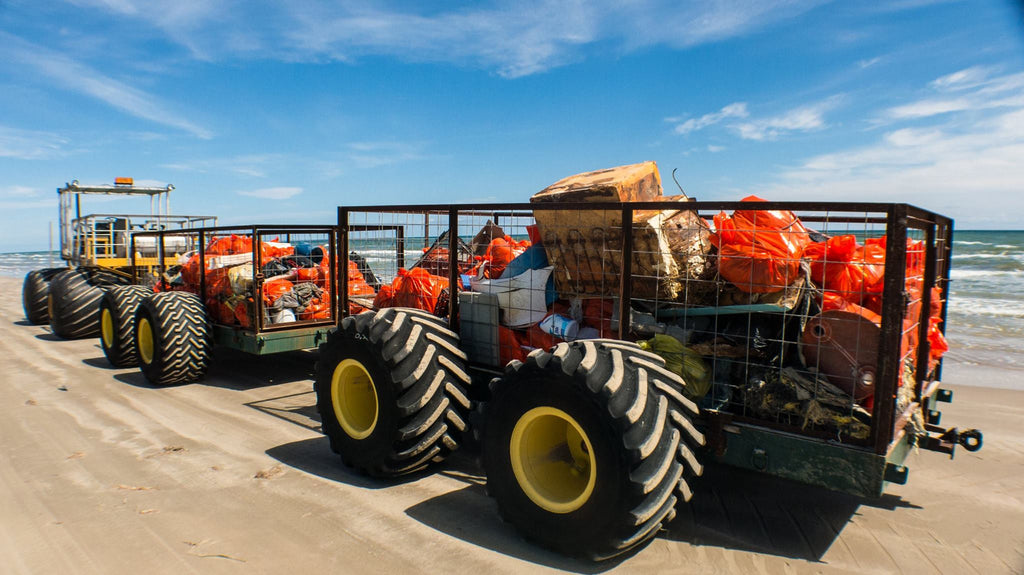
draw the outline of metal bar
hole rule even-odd
[[[825,217],[802,214],[799,219],[805,223],[845,223],[868,224],[883,224],[887,221],[885,217],[866,217],[844,216],[829,216]]]
[[[458,249],[458,209],[455,207],[451,207],[448,214],[449,224],[448,253],[449,263],[449,316],[448,321],[449,327],[453,332],[458,333],[458,288],[459,284]]]
[[[397,268],[405,268],[405,231],[404,226],[400,226],[396,233],[396,247],[397,253],[396,264]]]
[[[132,284],[138,284],[139,282],[135,254],[135,239],[133,235],[129,235],[129,261],[131,262]],[[159,258],[157,262],[161,261]]]
[[[338,256],[338,240],[337,227],[332,227],[328,233],[328,253],[324,256],[328,258],[328,286],[332,295],[330,302],[331,307],[330,316],[332,322],[338,322],[340,317],[338,310],[337,286],[336,269],[330,263],[341,260]]]
[[[877,377],[875,383],[872,434],[872,443],[877,454],[886,454],[894,432],[894,402],[898,383],[902,373],[901,358],[901,349],[903,318],[906,305],[904,296],[906,261],[907,215],[906,204],[895,204],[889,213],[886,234],[886,262],[884,276],[881,322],[878,353],[879,363]]]
[[[925,229],[925,263],[918,320],[918,345],[915,374],[915,396],[920,402],[924,381],[928,378],[930,358],[930,343],[927,338],[930,326],[931,289],[935,285],[936,261],[935,226],[931,225]]]
[[[939,284],[942,291],[943,297],[940,315],[941,321],[940,330],[945,336],[947,323],[946,321],[948,309],[951,265],[953,239],[954,235],[954,220],[947,218],[941,218],[947,221],[942,227],[943,249],[943,255],[942,259],[943,263],[941,276]],[[935,380],[941,380],[943,363],[941,357],[935,370],[934,375]]]
[[[264,307],[263,302],[264,276],[262,270],[262,251],[261,247],[263,231],[257,227],[253,226],[250,233],[253,266],[254,305],[256,320],[253,324],[256,328],[256,333],[262,333],[266,327],[264,320]]]
[[[631,293],[632,277],[633,227],[633,210],[625,205],[621,210],[622,241],[621,252],[620,288],[618,338],[624,339],[628,336],[630,327]]]
[[[874,202],[789,202],[781,201],[761,202],[717,201],[695,202],[681,202],[648,201],[644,202],[585,202],[586,208],[596,210],[618,210],[627,205],[636,210],[727,210],[753,210],[827,211],[838,212],[876,213],[883,214],[888,213],[895,204]],[[462,204],[409,204],[393,206],[380,205],[346,206],[352,211],[420,214],[426,211],[445,212],[453,205],[486,215],[498,210],[520,210],[524,211],[578,209],[585,203],[578,202],[551,202],[519,203]],[[921,215],[931,213],[915,208]]]
[[[203,306],[206,307],[206,297],[205,246],[206,245],[204,229],[199,229],[199,244],[198,248],[199,258],[200,294]]]
[[[348,208],[338,207],[338,221],[337,225],[339,246],[335,259],[330,263],[332,283],[332,287],[337,286],[336,295],[334,299],[340,301],[340,314],[337,318],[340,326],[340,320],[349,314],[347,261],[349,252],[349,220],[350,212]],[[346,261],[346,273],[338,275],[337,270],[343,256]]]

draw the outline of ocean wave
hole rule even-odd
[[[952,269],[950,275],[951,279],[965,279],[984,278],[1017,278],[1024,277],[1024,270],[1002,270],[980,269]]]
[[[985,242],[976,241],[954,240],[953,243],[955,245],[981,245],[992,246],[993,244]]]
[[[1024,301],[1003,299],[973,297],[975,298],[950,298],[949,307],[951,312],[975,316],[984,315],[997,317],[1024,318]]]
[[[961,254],[954,254],[952,257],[953,260],[988,259],[999,259],[999,258],[1017,261],[1024,260],[1024,252],[1020,252],[1008,253],[1004,252],[999,254],[993,253]]]

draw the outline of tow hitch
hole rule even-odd
[[[926,424],[924,430],[928,433],[917,438],[918,444],[921,448],[948,454],[953,458],[955,448],[958,444],[968,451],[973,452],[980,450],[983,444],[983,433],[976,429],[968,429],[961,432],[956,428],[945,429],[936,425]]]

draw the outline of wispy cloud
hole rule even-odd
[[[857,63],[858,68],[862,70],[872,67],[876,65],[882,61],[882,57],[875,57],[873,58],[860,60]]]
[[[971,105],[966,99],[955,99],[953,100],[925,100],[895,107],[888,110],[887,115],[892,118],[899,119],[904,119],[921,118],[969,109]]]
[[[755,141],[772,140],[796,132],[807,132],[820,130],[826,127],[824,114],[835,107],[839,101],[839,97],[834,97],[818,103],[798,107],[776,116],[754,120],[733,126],[742,138]]]
[[[7,185],[0,188],[0,209],[26,209],[47,208],[52,209],[56,207],[57,203],[56,193],[48,197],[43,197],[42,192],[38,189],[33,187],[21,185]]]
[[[33,187],[20,185],[7,185],[9,186],[0,187],[0,198],[6,199],[11,198],[17,198],[22,199],[36,197],[41,195],[40,191]]]
[[[53,89],[74,91],[93,98],[132,116],[184,131],[203,139],[212,138],[211,132],[176,113],[158,98],[141,90],[118,81],[64,55],[4,32],[0,32],[0,43],[5,44],[5,57],[9,62],[23,65],[31,72],[51,79]]]
[[[105,10],[121,17],[144,22],[159,29],[197,58],[217,60],[254,57],[291,61],[350,60],[369,55],[392,56],[411,61],[443,62],[489,69],[509,78],[538,73],[583,58],[580,47],[599,43],[624,52],[660,45],[683,48],[743,35],[802,14],[826,0],[751,0],[709,3],[701,0],[567,1],[557,0],[501,1],[484,4],[471,3],[440,10],[431,4],[411,3],[384,5],[316,0],[298,3],[252,2],[230,7],[200,0],[183,0],[169,4],[148,0],[74,0],[79,4]]]
[[[0,126],[0,157],[12,158],[23,160],[35,160],[50,159],[60,156],[63,152],[63,146],[69,141],[64,137],[50,132],[19,129]]]
[[[226,158],[209,158],[167,163],[160,165],[165,168],[179,171],[205,173],[230,173],[242,176],[258,178],[266,178],[269,172],[278,169],[284,162],[285,156],[278,154],[255,154],[251,155],[243,155]]]
[[[347,159],[357,168],[372,168],[407,161],[424,159],[419,145],[401,142],[355,142],[349,144],[350,152]]]
[[[254,197],[263,199],[280,200],[288,199],[302,193],[303,189],[300,187],[272,187],[245,191],[241,191],[237,192],[238,195]]]
[[[987,79],[990,70],[979,66],[975,66],[946,75],[936,79],[929,84],[933,88],[940,90],[953,90],[967,88],[975,86]]]
[[[910,103],[890,108],[885,113],[882,120],[898,120],[924,118],[965,111],[977,111],[998,108],[1009,108],[1024,106],[1024,73],[992,76],[992,70],[980,67],[971,67],[939,78],[929,83],[928,95],[921,99]],[[955,92],[957,97],[949,97],[949,92]],[[935,97],[935,93],[941,93],[941,97]]]
[[[700,130],[729,118],[746,118],[748,114],[746,102],[737,102],[725,106],[717,112],[706,114],[697,118],[692,118],[677,124],[674,128],[674,133],[683,135]],[[666,121],[673,123],[679,122],[682,118],[667,118]]]
[[[1020,191],[1024,175],[1024,100],[1010,106],[1004,89],[992,90],[993,86],[1005,87],[1016,82],[1014,74],[975,82],[973,91],[963,94],[969,105],[940,114],[903,116],[891,122],[915,120],[912,127],[894,126],[869,145],[813,156],[797,166],[779,173],[776,185],[758,190],[773,197],[791,199],[821,199],[826,192],[830,199],[910,202],[948,214],[972,227],[1020,227],[1020,214],[1024,212],[1024,195]],[[946,82],[933,82],[928,89],[950,84]],[[913,103],[897,107],[911,109]]]

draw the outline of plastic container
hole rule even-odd
[[[544,332],[561,339],[568,341],[575,340],[578,336],[580,327],[578,322],[570,318],[557,314],[550,314],[541,321],[539,326]]]

